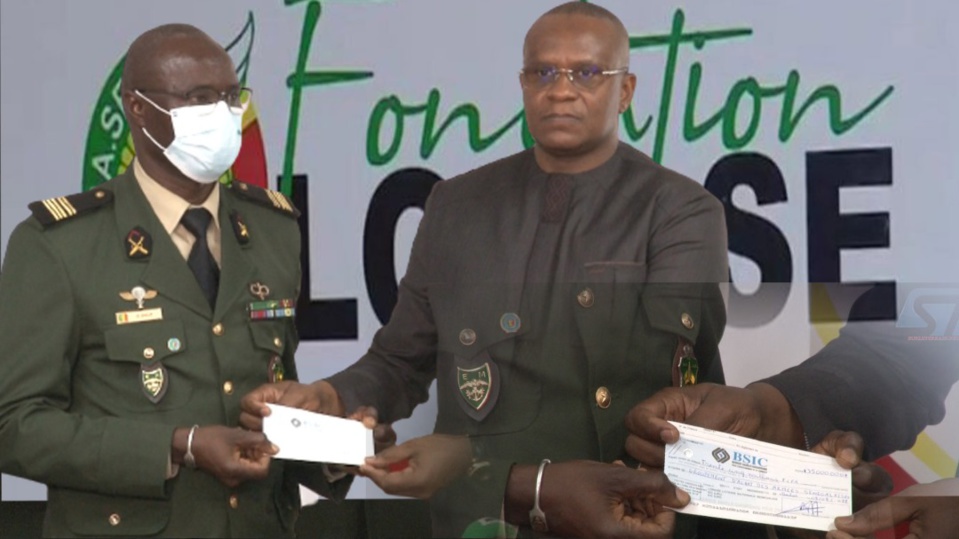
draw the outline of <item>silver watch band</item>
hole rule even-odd
[[[530,524],[533,530],[539,533],[544,533],[548,532],[548,527],[545,514],[540,507],[540,495],[542,480],[545,468],[551,461],[548,459],[543,459],[539,466],[536,478],[535,486],[534,505],[531,511],[529,512]]]

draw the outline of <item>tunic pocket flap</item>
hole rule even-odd
[[[180,320],[165,320],[120,326],[107,330],[104,335],[107,355],[111,360],[137,362],[137,363],[158,361],[185,351],[187,347],[183,325]]]

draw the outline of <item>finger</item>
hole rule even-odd
[[[842,531],[836,530],[827,532],[826,539],[855,539],[854,537]]]
[[[374,442],[385,449],[388,446],[394,445],[396,443],[397,437],[396,433],[391,424],[378,424],[373,430]]]
[[[862,455],[864,448],[864,442],[861,436],[857,433],[849,431],[832,431],[821,441],[813,448],[814,452],[834,457],[841,466],[846,469],[851,469],[860,464]]]
[[[275,384],[264,384],[250,392],[242,398],[240,404],[241,410],[247,413],[264,417],[271,412],[266,403],[277,403],[283,394]]]
[[[390,494],[415,496],[419,483],[412,470],[409,468],[399,472],[391,472],[378,469],[364,465],[360,467],[360,474],[369,478],[385,492]]]
[[[665,507],[681,508],[687,505],[690,500],[689,494],[675,486],[663,472],[649,472],[645,473],[630,473],[630,479],[631,495],[646,495],[653,501]]]
[[[660,443],[646,440],[634,435],[627,436],[625,447],[628,454],[646,466],[662,468],[664,461],[664,455],[665,447]]]
[[[239,421],[243,428],[257,432],[262,431],[262,420],[261,416],[248,413],[244,411],[240,415]]]
[[[893,481],[891,475],[881,467],[872,463],[863,463],[852,469],[852,481],[853,487],[859,490],[863,493],[871,495],[887,496],[892,492],[893,486]]]
[[[372,457],[367,457],[366,464],[382,469],[386,468],[395,463],[412,458],[414,454],[414,446],[408,442],[400,445],[392,446],[384,450]]]
[[[360,406],[347,417],[354,420],[362,421],[367,428],[374,429],[378,423],[378,413],[375,407],[369,406]]]
[[[670,419],[685,420],[684,414],[679,414],[684,417],[676,417],[676,414],[670,414],[670,408],[682,408],[682,398],[677,394],[664,390],[657,393],[645,401],[633,407],[627,415],[625,420],[627,430],[632,434],[646,440],[658,442],[662,441],[662,431],[667,430],[676,430],[665,420]]]
[[[850,516],[835,518],[835,524],[838,529],[853,535],[865,535],[880,530],[892,527],[897,523],[908,519],[914,512],[913,504],[907,498],[897,496],[887,498],[878,502],[871,504]]]

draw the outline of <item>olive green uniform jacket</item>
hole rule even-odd
[[[269,287],[268,300],[297,300],[300,280],[300,238],[294,210],[283,196],[237,182],[221,189],[219,220],[222,232],[221,276],[215,310],[207,303],[192,272],[153,212],[133,176],[132,170],[86,193],[30,205],[35,214],[19,225],[10,237],[0,283],[0,471],[48,484],[45,536],[292,536],[299,504],[298,480],[326,495],[332,495],[318,467],[304,468],[295,474],[291,465],[273,461],[268,478],[229,489],[206,472],[181,467],[174,478],[166,479],[173,430],[197,424],[237,426],[242,396],[284,371],[286,379],[295,379],[294,353],[299,343],[292,317],[251,320],[250,303],[262,300],[250,291],[255,282]],[[162,319],[122,324],[118,313],[162,309]],[[140,285],[154,298],[144,300],[143,309],[121,295]],[[158,368],[163,376],[157,403],[147,389],[158,390]]]

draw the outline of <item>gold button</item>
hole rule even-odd
[[[245,191],[248,190],[248,186],[245,183],[239,182],[238,181],[240,189]]]
[[[467,328],[462,330],[459,334],[459,339],[462,344],[466,346],[469,346],[475,343],[476,339],[476,334],[474,330]]]
[[[105,197],[106,196],[104,192],[101,190],[97,190],[95,193],[96,198],[101,199]]]
[[[279,337],[275,337],[273,342],[276,347],[278,348],[282,348],[282,341]]]
[[[580,292],[577,296],[577,300],[580,305],[585,308],[591,307],[594,303],[594,295],[592,290],[587,287]]]
[[[111,526],[117,526],[121,523],[121,518],[119,514],[113,513],[115,514],[111,514],[108,518],[108,521]]]
[[[224,330],[224,326],[220,323],[218,323],[213,326],[212,330],[214,334],[214,335],[219,336],[223,335]]]
[[[236,509],[238,508],[238,499],[236,495],[231,495],[229,498],[229,504],[231,508]]]
[[[152,359],[154,357],[155,353],[154,349],[151,347],[147,347],[143,350],[143,354],[144,358],[148,359]]]
[[[223,390],[225,394],[229,395],[233,393],[233,385],[231,381],[225,381],[223,385]]]
[[[605,386],[601,386],[596,390],[595,397],[597,405],[601,408],[605,409],[609,407],[611,403],[611,395],[609,391]]]
[[[687,329],[693,329],[694,325],[694,321],[688,313],[683,313],[681,316],[681,322],[683,326]]]

